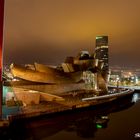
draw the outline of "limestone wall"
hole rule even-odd
[[[23,105],[39,104],[40,100],[40,94],[34,93],[30,93],[26,91],[18,91],[20,92],[16,91],[14,92],[16,100],[21,100],[23,103]]]

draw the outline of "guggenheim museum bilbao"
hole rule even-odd
[[[13,63],[10,67],[13,77],[19,79],[19,82],[24,81],[29,82],[28,86],[24,84],[19,84],[15,86],[21,87],[32,90],[36,90],[42,92],[50,94],[59,95],[73,91],[81,91],[79,90],[88,91],[99,91],[97,92],[103,95],[103,94],[107,94],[107,78],[109,66],[108,65],[108,36],[97,36],[96,39],[96,43],[95,50],[94,54],[89,54],[89,52],[87,51],[82,51],[75,57],[67,57],[64,62],[59,65],[54,67],[37,63],[32,64],[23,66],[18,65]]]

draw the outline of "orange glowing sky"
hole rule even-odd
[[[95,39],[96,35],[109,35],[110,59],[110,65],[131,66],[140,66],[139,60],[140,56],[140,0],[73,0],[6,0],[5,9],[5,28],[4,32],[5,36],[4,43],[4,63],[9,63],[13,62],[20,63],[31,63],[35,61],[41,63],[58,64],[62,62],[66,56],[74,56],[82,50],[87,50],[92,53],[95,47]]]

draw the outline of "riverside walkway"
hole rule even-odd
[[[127,89],[131,89],[135,90],[140,91],[140,86],[124,86],[120,85],[119,88]],[[115,88],[117,87],[113,85],[108,85],[108,87]]]
[[[99,105],[104,103],[108,103],[116,100],[122,97],[124,97],[130,95],[134,93],[134,90],[131,89],[123,90],[121,92],[121,88],[119,93],[117,93],[109,94],[105,95],[89,97],[85,98],[79,98],[78,100],[73,98],[63,101],[55,101],[45,102],[35,105],[30,105],[25,107],[23,106],[17,106],[17,110],[19,111],[13,113],[12,110],[15,108],[11,107],[5,107],[3,111],[6,113],[7,113],[10,108],[10,113],[6,115],[7,114],[5,114],[6,118],[3,120],[8,120],[7,125],[12,121],[18,119],[23,119],[35,117],[40,117],[38,116],[44,115],[49,116],[49,114],[59,113],[75,111],[79,109],[83,109],[89,107]],[[5,125],[5,122],[3,121],[0,123],[3,125]]]

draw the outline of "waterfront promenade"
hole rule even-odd
[[[60,112],[75,111],[79,109],[86,108],[92,106],[99,105],[104,103],[108,103],[118,99],[122,97],[124,97],[133,94],[133,91],[135,90],[127,89],[129,90],[124,90],[118,93],[110,94],[106,95],[98,96],[83,98],[78,98],[74,99],[74,97],[70,97],[63,101],[54,101],[42,102],[39,104],[30,105],[26,106],[21,106],[11,107],[3,106],[3,115],[4,119],[7,119],[11,121],[14,119],[24,118],[28,118],[35,117],[43,115],[47,115]]]
[[[138,91],[140,91],[140,86],[124,86],[120,85],[119,88],[128,89],[132,89]],[[116,88],[116,86],[112,85],[108,85],[109,88]]]

